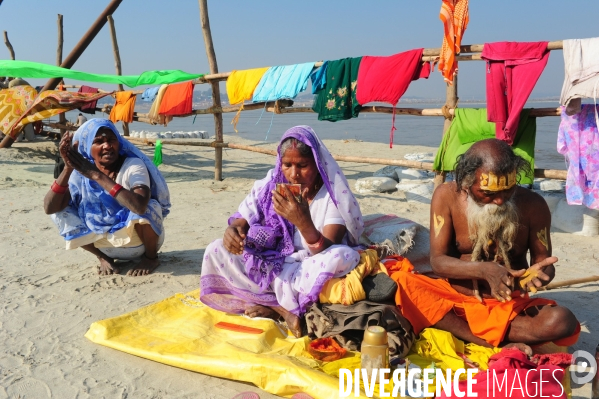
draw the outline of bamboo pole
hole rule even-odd
[[[457,72],[453,78],[453,84],[446,82],[446,97],[445,108],[455,109],[457,105],[458,101],[458,77]],[[446,171],[435,172],[434,182],[434,186],[433,191],[440,185],[445,182],[446,175]],[[444,124],[442,134],[442,140],[451,125],[452,119],[445,117]]]
[[[460,46],[460,54],[465,53],[478,53],[482,52],[484,48],[484,44],[470,44],[468,45],[464,45]],[[423,56],[439,56],[442,48],[425,48],[423,51]],[[553,41],[548,43],[547,50],[554,50],[563,49],[563,41]]]
[[[63,48],[64,41],[63,36],[63,15],[58,14],[57,19],[57,26],[58,32],[57,36],[58,40],[57,47],[56,65],[59,66],[62,64]],[[63,125],[67,125],[67,121],[65,113],[59,113],[59,123]],[[68,130],[63,128],[60,131],[60,137],[62,137]]]
[[[78,89],[82,87],[82,85],[71,85],[63,84],[62,87],[66,89],[70,88],[74,89]],[[103,89],[98,89],[98,92],[101,93],[109,93],[109,91],[101,90]]]
[[[4,38],[4,42],[8,49],[10,54],[11,60],[15,60],[15,54],[14,49],[8,38],[7,30],[3,32]]]
[[[62,64],[63,48],[63,42],[64,44],[63,35],[63,15],[59,14],[58,15],[57,23],[58,31],[58,39],[57,52],[56,65],[59,66]]]
[[[268,155],[277,156],[276,150],[270,150],[257,147],[234,143],[221,142],[211,141],[213,142],[201,141],[198,139],[159,139],[137,138],[128,137],[129,141],[136,144],[142,144],[153,145],[157,140],[161,140],[163,144],[174,145],[181,145],[236,149],[260,153]],[[433,164],[429,162],[423,162],[415,161],[379,158],[333,155],[333,158],[338,161],[358,163],[362,163],[388,165],[405,167],[431,171],[433,170]],[[534,172],[535,177],[562,180],[566,180],[567,170],[535,169]]]
[[[395,115],[430,116],[444,116],[442,108],[420,109],[422,108],[395,108]],[[561,116],[561,109],[549,107],[550,108],[532,108],[529,116],[537,117],[554,116]],[[394,108],[386,106],[364,106],[360,111],[360,113],[385,113],[392,114]],[[290,108],[281,108],[279,113],[312,113],[314,112],[311,107],[294,107]],[[448,111],[450,115],[454,115],[455,111],[451,107]],[[266,110],[274,113],[274,108],[270,107]]]
[[[202,29],[206,52],[209,64],[211,74],[218,74],[218,68],[210,27],[208,11],[207,0],[198,0],[200,11],[200,21]],[[216,142],[223,142],[223,122],[222,113],[214,112],[215,132],[215,136]],[[215,180],[219,181],[222,180],[222,148],[216,146],[215,151]],[[221,106],[220,89],[218,80],[211,82],[212,92],[213,106],[220,108]]]
[[[552,282],[545,286],[538,289],[540,290],[547,290],[559,288],[573,285],[586,283],[595,282],[599,281],[599,276],[596,275],[583,278],[573,279],[557,282]]]
[[[107,18],[109,24],[111,40],[112,42],[115,64],[116,74],[120,76],[122,74],[120,54],[117,39],[114,21],[112,15],[108,15]],[[122,123],[124,136],[128,136],[130,135],[128,122],[123,121]],[[118,90],[123,91],[124,89],[123,84],[118,84]]]

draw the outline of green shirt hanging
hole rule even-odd
[[[495,138],[495,123],[487,121],[487,108],[456,108],[454,118],[449,128],[443,137],[432,168],[437,171],[453,171],[458,156],[466,152],[474,143],[484,139]],[[516,136],[512,148],[515,154],[521,156],[530,163],[533,174],[529,175],[520,174],[519,179],[519,184],[532,184],[534,177],[534,151],[536,135],[536,117],[529,117],[530,109],[523,109],[520,114],[520,119]]]

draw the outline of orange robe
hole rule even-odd
[[[410,321],[416,334],[420,333],[423,329],[434,325],[442,319],[448,312],[452,311],[467,322],[473,334],[496,347],[500,345],[504,338],[510,323],[519,313],[530,307],[548,305],[557,305],[553,300],[541,298],[520,297],[516,291],[511,301],[501,302],[494,299],[484,299],[482,303],[474,297],[464,295],[458,292],[445,279],[436,279],[413,273],[413,265],[404,263],[398,267],[393,265],[389,262],[383,262],[389,271],[391,278],[398,283],[398,290],[396,294],[396,303],[400,308],[403,315]],[[554,342],[558,345],[568,346],[573,344],[577,341],[580,330],[580,326],[572,336]]]
[[[460,53],[461,40],[469,22],[468,0],[443,0],[440,14],[440,18],[444,26],[444,37],[441,49],[439,61],[439,70],[442,74],[446,82],[452,83],[454,75],[457,69],[457,61],[455,61],[455,55]]]
[[[116,92],[115,97],[116,101],[110,113],[109,119],[114,123],[120,120],[124,122],[131,123],[133,120],[134,109],[136,100],[136,95],[133,95],[133,91],[124,91],[120,92]]]

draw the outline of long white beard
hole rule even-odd
[[[502,258],[506,267],[510,269],[510,261],[508,255],[509,250],[511,249],[518,230],[518,214],[512,198],[501,205],[491,204],[487,204],[481,205],[475,202],[471,195],[468,195],[467,202],[467,216],[469,232],[469,237],[473,244],[472,261],[483,261],[483,251],[488,260],[489,254],[489,243],[494,242],[497,246],[497,250],[494,261],[497,261],[499,255]]]

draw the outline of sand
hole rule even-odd
[[[238,150],[224,150],[224,181],[214,182],[214,153],[209,147],[165,146],[161,169],[169,185],[173,205],[171,214],[165,219],[166,241],[160,252],[162,265],[152,275],[141,277],[114,276],[100,277],[96,274],[97,259],[81,250],[65,251],[63,241],[49,217],[44,214],[42,201],[52,181],[56,143],[45,141],[16,143],[13,148],[0,150],[0,205],[3,227],[0,232],[1,307],[0,312],[0,397],[47,398],[230,398],[239,392],[250,390],[259,393],[262,399],[276,397],[249,385],[174,368],[93,344],[83,337],[92,322],[126,313],[180,292],[188,292],[198,287],[203,251],[209,242],[222,236],[228,216],[233,213],[255,180],[263,177],[274,164],[274,157]],[[556,300],[573,310],[583,326],[580,340],[571,350],[593,351],[599,341],[598,284],[593,283],[551,291],[540,295]],[[554,254],[560,258],[556,281],[598,274],[599,239],[552,232]],[[407,201],[403,192],[388,194],[357,195],[363,214],[392,213],[429,226],[429,205]],[[357,155],[402,158],[406,152],[435,152],[434,148],[397,146],[390,150],[387,145],[351,141],[325,141],[331,152],[342,155]],[[357,178],[371,176],[381,165],[340,163],[352,186]],[[589,384],[574,391],[577,397],[590,397],[590,388]],[[249,143],[236,135],[226,140]],[[152,157],[152,147],[143,149]],[[262,144],[274,150],[275,144]],[[124,263],[123,272],[130,268]]]

